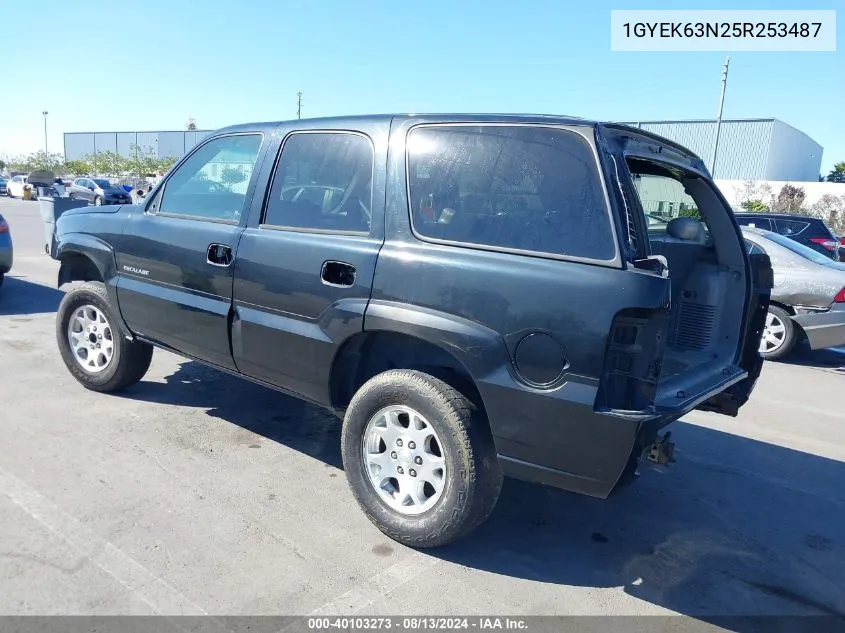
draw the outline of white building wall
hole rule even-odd
[[[716,179],[817,181],[822,159],[822,147],[802,132],[776,119],[728,119],[722,121],[714,175]],[[626,124],[658,134],[683,145],[701,158],[712,172],[712,156],[716,126],[715,120],[688,120],[684,121],[655,121],[627,122]]]
[[[823,148],[804,133],[778,120],[774,120],[767,162],[764,176],[764,180],[782,181],[787,180],[807,182],[817,182],[820,173]]]

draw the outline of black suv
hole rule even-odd
[[[751,226],[781,234],[809,247],[818,252],[836,261],[845,261],[845,245],[832,232],[822,219],[809,216],[786,214],[760,213],[735,213],[738,224],[745,226]]]
[[[71,209],[58,219],[49,252],[61,262],[58,282],[86,281],[66,294],[57,314],[57,341],[68,371],[88,389],[107,392],[128,388],[145,376],[155,345],[331,409],[343,419],[341,451],[349,486],[369,518],[390,537],[413,546],[438,546],[465,535],[491,514],[505,474],[603,498],[633,478],[641,459],[670,462],[672,444],[657,431],[695,408],[734,416],[750,395],[763,363],[758,350],[773,276],[767,256],[747,254],[734,216],[698,157],[673,142],[633,128],[561,117],[481,115],[405,115],[334,118],[235,126],[210,135],[180,160],[142,204]],[[701,212],[701,220],[683,216],[649,232],[636,184],[651,180],[673,187]]]

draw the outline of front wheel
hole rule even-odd
[[[57,312],[56,333],[59,350],[66,366],[75,379],[88,389],[103,392],[117,391],[133,385],[143,378],[151,362],[153,349],[149,344],[127,339],[115,314],[108,302],[108,298],[104,285],[98,282],[88,282],[67,293],[61,302]]]
[[[765,360],[777,360],[786,356],[793,348],[797,339],[796,327],[789,314],[778,306],[770,305],[767,313],[764,330],[761,339],[759,351]]]
[[[102,198],[99,196],[95,196],[94,200],[93,202],[95,206],[101,206],[102,204]]]
[[[354,396],[345,414],[341,441],[343,463],[349,484],[358,503],[370,520],[390,538],[412,547],[437,547],[461,538],[486,520],[495,506],[502,484],[502,475],[492,438],[483,415],[469,399],[444,382],[420,371],[392,370],[378,375],[364,384]]]

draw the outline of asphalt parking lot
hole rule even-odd
[[[67,372],[55,347],[54,314],[62,293],[54,288],[58,266],[42,252],[38,203],[2,199],[0,211],[9,221],[16,249],[15,264],[0,293],[0,613],[5,614],[571,614],[686,614],[700,619],[720,615],[845,614],[845,371],[845,352],[802,353],[784,363],[767,363],[751,401],[736,419],[698,412],[673,426],[677,463],[666,471],[644,466],[639,482],[608,501],[599,501],[509,480],[492,519],[470,537],[446,548],[416,552],[386,539],[358,510],[341,471],[338,420],[308,405],[158,350],[146,379],[120,396],[86,392]]]

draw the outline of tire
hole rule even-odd
[[[783,309],[775,305],[769,305],[764,331],[761,338],[760,352],[762,357],[767,360],[778,360],[783,358],[791,352],[798,338],[797,328],[790,315]]]
[[[112,392],[122,390],[140,381],[150,366],[153,349],[151,345],[138,341],[129,341],[116,313],[110,306],[104,284],[97,282],[87,282],[68,292],[61,301],[57,314],[56,329],[57,342],[64,363],[75,379],[88,389],[100,392]],[[83,334],[87,327],[76,316],[83,308],[102,315],[104,324],[97,320],[87,321],[95,330],[94,337],[99,336],[102,341],[102,356],[96,351],[98,358],[106,358],[107,343],[111,341],[111,355],[107,362],[87,361],[98,366],[82,366],[86,363],[75,351],[71,344],[69,327],[73,318],[75,327],[80,326],[80,334],[86,342],[90,335]],[[86,350],[85,360],[89,358]]]
[[[76,197],[75,196],[73,193],[69,193],[71,194],[68,194],[68,198],[72,200]]]
[[[94,206],[101,206],[102,204],[102,198],[99,196],[95,196],[93,202]]]
[[[496,504],[503,480],[491,434],[483,415],[469,399],[444,382],[420,371],[390,370],[374,377],[364,384],[353,397],[344,417],[341,441],[342,458],[348,482],[357,502],[372,523],[387,536],[404,545],[421,548],[442,546],[465,536],[488,518]],[[379,420],[388,420],[384,412],[392,410],[409,411],[417,424],[426,424],[422,431],[389,427],[397,434],[390,437],[368,432]],[[388,480],[399,485],[379,492],[371,479],[371,468],[364,464],[365,449],[371,457],[382,459],[391,473],[403,472]],[[419,498],[428,497],[425,502],[397,510],[398,500],[414,488]],[[402,433],[429,433],[425,448],[407,440],[400,444]],[[429,481],[436,479],[436,464],[442,465],[439,492],[430,494],[435,489]],[[375,453],[365,441],[374,437],[381,440]],[[421,463],[418,481],[408,477],[418,475],[410,467]],[[393,453],[388,445],[403,447]],[[402,421],[401,411],[394,420]],[[382,478],[381,468],[374,477]],[[440,455],[436,456],[435,439]]]

